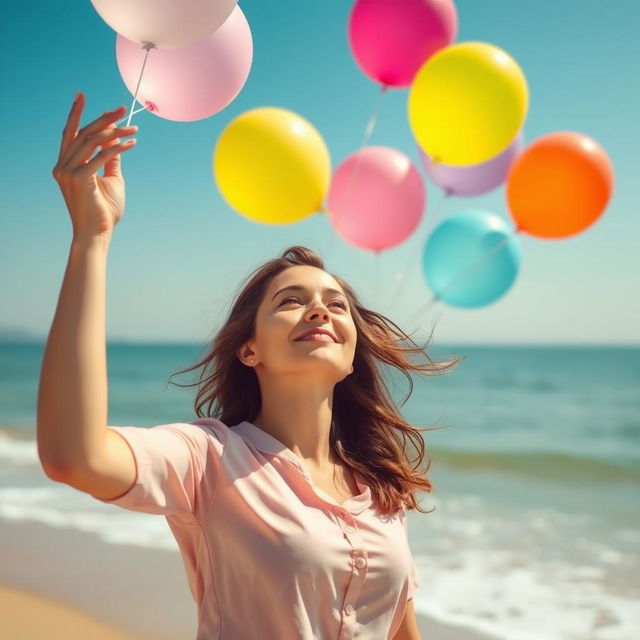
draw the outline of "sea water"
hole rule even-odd
[[[400,410],[405,419],[415,426],[444,428],[423,432],[433,492],[419,495],[420,506],[433,513],[409,512],[409,541],[422,583],[414,598],[416,609],[444,621],[463,623],[510,640],[629,640],[637,638],[640,614],[640,347],[490,346],[439,345],[427,350],[433,360],[466,355],[458,367],[442,375],[413,376],[414,392]],[[37,391],[44,344],[0,344],[0,520],[38,521],[56,527],[93,532],[106,544],[129,544],[178,550],[164,518],[124,510],[47,479],[40,466],[35,439]],[[195,387],[182,389],[168,384],[169,375],[196,362],[205,354],[201,345],[108,344],[109,425],[149,426],[194,420]],[[405,378],[393,370],[385,371],[398,406],[409,392]],[[196,382],[197,372],[173,377],[175,383]]]

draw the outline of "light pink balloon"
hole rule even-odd
[[[406,87],[412,83],[415,75],[424,62],[440,49],[450,45],[456,39],[458,23],[457,12],[453,0],[356,0],[349,18],[348,33],[350,48],[357,63],[364,73],[385,86]]]
[[[419,225],[423,215],[426,199],[426,189],[420,174],[405,154],[389,147],[372,146],[363,148],[347,157],[337,168],[333,174],[327,199],[327,210],[331,224],[336,232],[349,243],[360,248],[378,252],[398,245],[411,236]]]
[[[202,40],[183,47],[168,49],[150,49],[137,96],[137,100],[154,114],[165,119],[184,122],[204,119],[224,109],[238,94],[246,82],[252,64],[253,46],[250,28],[242,10],[236,6],[227,20],[214,32]],[[118,34],[116,42],[116,54],[119,71],[130,93],[134,95],[146,53],[139,43],[131,41]]]

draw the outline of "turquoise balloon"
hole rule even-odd
[[[513,233],[514,228],[506,219],[495,214],[479,210],[465,210],[442,221],[430,235],[425,245],[422,262],[424,275],[429,286],[437,298],[457,307],[472,308],[486,306],[504,295],[514,282],[518,272],[522,253],[519,240]]]

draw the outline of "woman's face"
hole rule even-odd
[[[255,337],[238,353],[243,362],[255,367],[258,375],[289,374],[334,384],[342,380],[353,371],[352,365],[356,348],[357,332],[351,314],[349,303],[340,286],[330,274],[316,267],[302,265],[287,268],[272,279],[258,308]],[[319,328],[329,331],[337,341],[296,340],[301,335],[312,328]]]

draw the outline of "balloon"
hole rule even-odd
[[[426,196],[424,184],[418,171],[406,155],[392,148],[372,146],[363,148],[347,157],[336,170],[332,178],[327,201],[330,222],[338,234],[352,245],[377,252],[396,246],[412,235],[422,219]]]
[[[451,44],[456,38],[458,21],[456,8],[452,0],[357,0],[351,11],[348,28],[349,43],[354,57],[361,70],[372,79],[386,86],[403,87],[409,86],[421,65],[436,51]]]
[[[457,307],[471,308],[485,306],[500,298],[512,285],[517,275],[522,254],[519,242],[506,220],[495,214],[478,210],[466,210],[442,221],[428,238],[423,255],[423,272],[429,286],[434,292],[437,298]]]
[[[555,132],[541,137],[526,148],[513,164],[507,177],[506,198],[509,211],[518,229],[541,238],[558,238],[571,236],[584,230],[596,221],[605,209],[612,193],[614,180],[614,171],[606,151],[592,138],[578,132]]]
[[[455,166],[435,163],[419,148],[420,158],[426,172],[433,182],[446,191],[448,195],[467,196],[465,197],[477,196],[488,192],[502,184],[505,180],[511,165],[524,146],[522,130],[510,145],[501,153],[487,161],[475,165]]]
[[[124,38],[138,43],[151,42],[159,49],[179,47],[194,43],[210,35],[225,22],[236,5],[237,0],[91,0],[93,6],[106,23]]]
[[[440,163],[464,166],[487,161],[507,148],[523,125],[528,107],[528,89],[525,76],[516,62],[507,52],[491,44],[480,42],[464,42],[447,47],[439,51],[423,64],[413,80],[408,99],[408,116],[411,129],[418,144],[431,158]]]
[[[286,224],[298,221],[320,209],[328,189],[331,171],[330,155],[324,140],[314,126],[296,113],[278,107],[261,107],[246,112],[237,117],[224,129],[217,142],[213,157],[213,171],[219,190],[231,207],[253,221],[269,224]]]
[[[243,12],[236,6],[226,22],[218,29],[207,37],[193,44],[178,48],[151,50],[147,59],[136,99],[154,114],[169,120],[186,122],[204,119],[222,110],[238,95],[245,83],[252,64],[253,48],[251,32]],[[119,71],[130,93],[135,95],[146,52],[139,44],[118,35],[116,41],[116,54]]]

